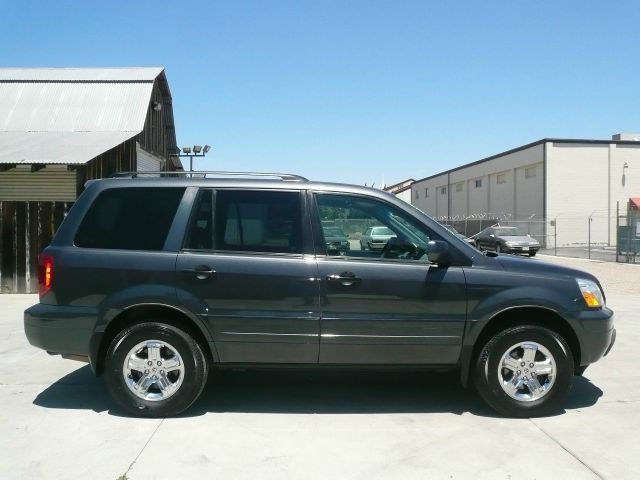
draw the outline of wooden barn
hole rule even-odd
[[[37,291],[38,254],[46,245],[88,180],[107,177],[118,171],[170,171],[183,169],[178,158],[168,156],[177,149],[171,95],[164,69],[159,67],[147,68],[0,68],[0,293],[28,293]]]

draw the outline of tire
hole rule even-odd
[[[186,332],[170,324],[159,322],[148,322],[126,328],[115,337],[107,350],[105,362],[105,379],[110,393],[116,402],[127,412],[137,416],[148,417],[165,417],[179,414],[192,405],[202,392],[206,383],[208,372],[207,360],[200,345]]]
[[[537,252],[533,251],[532,253],[531,250],[528,254],[529,257],[533,257],[535,256]]]
[[[496,253],[501,253],[502,251],[501,245],[498,243],[497,242],[495,249]]]
[[[558,333],[543,327],[528,324],[507,329],[498,333],[487,342],[479,353],[475,365],[474,380],[477,391],[490,407],[504,416],[520,418],[543,416],[559,411],[570,389],[574,371],[572,352],[564,339]],[[534,356],[532,362],[530,355],[533,350]],[[530,373],[536,369],[536,376]],[[523,344],[527,349],[522,348]]]

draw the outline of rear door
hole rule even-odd
[[[305,212],[304,197],[300,191],[264,190],[202,189],[199,193],[183,248],[178,256],[176,267],[177,285],[180,298],[193,311],[200,315],[212,333],[221,363],[317,363],[319,346],[319,290],[308,216]]]
[[[322,305],[320,352],[320,363],[331,364],[433,364],[452,365],[458,361],[466,315],[466,286],[462,266],[453,265],[447,268],[439,268],[428,263],[425,253],[426,242],[431,239],[443,239],[393,205],[377,199],[340,193],[317,192],[313,195],[317,205],[317,221],[315,231],[322,233],[321,225],[340,224],[351,240],[352,250],[333,255],[327,252],[322,238],[316,238]],[[357,239],[371,224],[388,227],[396,236],[381,252],[363,248],[353,248]]]

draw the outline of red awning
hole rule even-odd
[[[629,200],[630,208],[633,209],[640,210],[640,197],[636,197],[634,198],[630,198]]]

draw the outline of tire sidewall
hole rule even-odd
[[[573,360],[571,351],[565,341],[556,333],[543,327],[533,326],[522,326],[512,328],[497,334],[485,345],[478,358],[476,368],[476,387],[483,398],[497,411],[508,416],[525,417],[544,415],[560,409],[565,398],[570,388],[573,375]],[[500,386],[498,375],[498,367],[503,355],[512,345],[528,341],[535,342],[545,347],[553,356],[556,367],[556,376],[551,390],[541,398],[533,401],[521,401],[511,398]]]
[[[191,405],[200,394],[206,381],[207,371],[206,360],[198,344],[188,334],[177,328],[170,325],[159,323],[145,323],[126,329],[114,338],[107,352],[105,374],[107,385],[116,402],[128,412],[140,416],[154,417],[175,415],[183,411]],[[149,340],[165,341],[178,351],[184,364],[184,377],[178,390],[171,396],[165,400],[155,401],[147,401],[136,396],[126,384],[123,372],[123,366],[131,349],[140,343]]]

